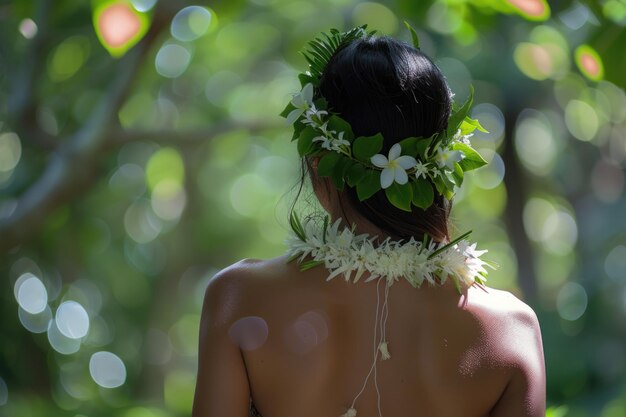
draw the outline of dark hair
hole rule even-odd
[[[384,138],[382,154],[386,154],[394,144],[408,137],[428,137],[446,128],[451,109],[450,91],[443,75],[431,60],[422,52],[404,42],[385,36],[368,36],[356,40],[339,50],[333,55],[323,73],[316,95],[326,98],[330,110],[337,113],[351,125],[355,136],[371,136],[380,132]],[[347,201],[355,211],[395,239],[421,239],[425,233],[437,241],[450,240],[448,220],[452,204],[435,190],[435,202],[426,211],[412,205],[412,212],[403,211],[390,204],[383,189],[367,200],[359,201],[355,188],[345,185],[339,203],[346,220],[343,200]],[[305,171],[311,172],[310,162],[303,157],[302,166],[301,188],[305,177]],[[323,181],[328,193],[329,181]]]

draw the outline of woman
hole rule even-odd
[[[545,416],[545,374],[540,329],[533,310],[510,293],[486,287],[483,252],[461,238],[450,242],[449,217],[453,189],[462,182],[463,172],[485,164],[466,139],[474,128],[482,128],[478,122],[466,117],[471,103],[452,109],[452,96],[440,71],[421,50],[413,29],[414,46],[386,37],[377,37],[363,26],[344,33],[334,31],[309,43],[309,71],[300,77],[303,87],[283,113],[293,125],[303,163],[303,183],[307,171],[316,195],[330,218],[323,225],[291,215],[292,232],[286,255],[270,260],[243,260],[219,272],[208,285],[202,314],[198,373],[193,417],[243,417],[260,412],[265,417],[404,416],[483,417]]]

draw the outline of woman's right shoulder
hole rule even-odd
[[[486,287],[473,289],[468,295],[468,308],[476,316],[484,330],[489,360],[495,368],[507,370],[508,380],[499,402],[490,415],[511,417],[524,416],[542,416],[545,412],[545,364],[540,324],[534,309],[511,292]]]
[[[468,308],[480,323],[485,332],[486,341],[499,365],[508,368],[512,375],[521,375],[525,378],[539,382],[544,381],[544,364],[543,347],[540,324],[537,316],[533,308],[509,291],[500,290],[488,287],[479,287],[474,289],[468,295]]]
[[[472,307],[481,311],[481,316],[490,321],[509,328],[520,329],[527,331],[538,332],[540,328],[538,319],[534,309],[511,292],[505,290],[501,290],[485,286],[477,286],[472,288],[472,292],[468,294],[468,301],[471,303]]]

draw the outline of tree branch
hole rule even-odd
[[[23,194],[18,200],[16,208],[10,216],[0,221],[0,253],[4,253],[26,240],[34,234],[54,210],[78,195],[94,181],[96,161],[99,152],[105,148],[109,128],[114,122],[116,114],[127,95],[131,85],[144,56],[173,15],[173,9],[165,12],[157,7],[152,26],[146,35],[118,64],[116,74],[108,91],[108,95],[94,111],[85,125],[81,128],[55,152],[51,154],[48,164],[41,176]]]
[[[137,141],[150,141],[162,144],[169,144],[179,146],[195,146],[218,135],[235,130],[245,130],[252,133],[257,133],[273,129],[278,129],[286,127],[279,123],[257,122],[259,121],[247,122],[238,122],[228,121],[206,127],[181,131],[171,130],[150,131],[142,130],[118,130],[109,134],[109,138],[106,143],[107,148],[116,148],[126,143]]]

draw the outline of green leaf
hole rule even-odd
[[[456,185],[459,187],[461,186],[464,178],[464,172],[459,163],[454,163],[454,170],[452,173],[453,179]]]
[[[431,183],[427,180],[421,177],[412,182],[413,194],[412,200],[415,205],[420,208],[426,209],[432,205],[434,200],[434,192]]]
[[[345,131],[343,138],[351,142],[354,140],[354,135],[351,127],[349,123],[340,117],[333,114],[329,119],[328,124],[329,130],[334,130],[338,132]]]
[[[417,146],[418,142],[418,138],[414,137],[409,137],[399,142],[402,151],[401,154],[410,156],[415,157],[419,154]]]
[[[448,249],[472,233],[472,230],[470,230],[456,238],[452,240],[452,241],[438,249],[429,255],[427,259],[429,260],[431,259],[440,253]]]
[[[470,95],[466,102],[457,110],[453,111],[453,114],[450,116],[447,127],[446,132],[447,139],[450,140],[456,133],[462,123],[466,118],[468,114],[471,107],[473,101],[474,91],[473,86],[470,86]]]
[[[484,159],[479,153],[469,146],[461,142],[457,142],[452,145],[451,149],[455,150],[459,150],[463,152],[465,156],[462,160],[458,162],[463,171],[467,171],[479,168],[487,164],[488,163]]]
[[[353,187],[362,179],[365,174],[367,170],[362,164],[357,162],[353,164],[347,169],[346,174],[346,179],[349,186]]]
[[[287,118],[290,112],[296,108],[290,101],[284,109],[280,114],[281,117]]]
[[[324,155],[320,160],[317,169],[317,173],[319,177],[332,176],[335,165],[338,161],[341,155],[337,152],[331,151]]]
[[[303,87],[307,84],[310,83],[314,85],[315,86],[319,86],[319,80],[305,73],[301,73],[297,76],[301,84],[301,87]]]
[[[468,116],[463,120],[460,127],[462,135],[466,135],[472,133],[473,131],[477,129],[482,132],[487,133],[489,133],[480,123],[477,119],[473,119]]]
[[[321,260],[307,260],[309,261],[302,262],[300,265],[300,271],[305,271],[325,263],[325,261]]]
[[[294,130],[291,141],[293,141],[299,138],[302,131],[305,127],[305,125],[304,124],[300,122],[296,122],[294,125]]]
[[[413,196],[413,191],[412,187],[410,183],[403,184],[399,184],[394,181],[391,186],[385,189],[386,196],[393,205],[398,208],[405,211],[411,212],[411,203]]]
[[[379,133],[375,135],[367,137],[362,136],[355,139],[354,143],[352,148],[354,157],[359,160],[365,162],[370,163],[370,158],[381,151],[383,144],[383,136]]]
[[[301,157],[306,155],[310,153],[314,149],[313,140],[318,134],[312,126],[308,126],[302,130],[298,139],[297,148],[298,152]]]
[[[421,139],[417,141],[415,145],[417,153],[420,159],[424,161],[424,160],[428,159],[427,151],[432,140],[432,137],[428,139]]]
[[[357,195],[360,201],[364,201],[372,196],[381,189],[380,178],[380,171],[368,169],[366,169],[365,175],[361,179],[356,185],[357,191]]]
[[[302,225],[295,211],[290,212],[290,219],[289,217],[290,225],[291,227],[294,232],[302,241],[306,241],[306,237],[303,226]]]
[[[352,163],[352,159],[351,159],[346,156],[341,154],[340,157],[336,163],[333,171],[334,175],[340,178],[343,178],[346,174]]]
[[[411,34],[413,45],[416,49],[420,49],[420,45],[419,38],[416,32],[407,21],[404,21],[405,26],[408,28]]]

